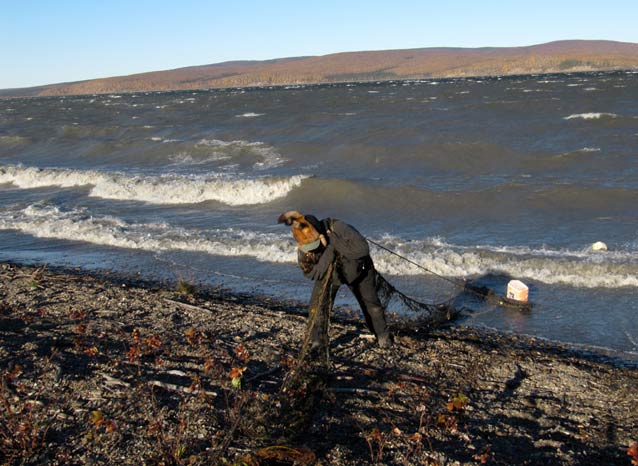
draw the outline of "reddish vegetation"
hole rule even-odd
[[[638,68],[638,44],[607,41],[559,41],[534,46],[501,48],[490,47],[478,48],[430,48],[340,53],[322,56],[289,58],[265,61],[238,61],[78,82],[2,92],[6,96],[29,95],[34,96],[177,90],[255,86],[286,85],[319,83],[453,77],[568,72]]]

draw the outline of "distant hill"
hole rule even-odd
[[[444,48],[427,48],[379,51],[349,52],[318,56],[287,58],[264,61],[238,61],[100,79],[0,91],[0,97],[21,96],[47,96],[193,89],[345,82],[408,79],[572,72],[623,69],[638,69],[638,44],[608,41],[569,40],[524,47]]]

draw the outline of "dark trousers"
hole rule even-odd
[[[348,286],[357,300],[364,316],[367,327],[378,339],[385,339],[389,337],[389,333],[384,310],[379,300],[376,290],[376,270],[371,267],[363,272],[355,281]],[[338,273],[333,273],[326,284],[323,280],[316,280],[311,297],[311,309],[318,313],[312,331],[313,346],[327,340],[329,318],[336,295],[342,283]]]

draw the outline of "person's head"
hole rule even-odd
[[[280,215],[278,219],[278,223],[284,223],[292,227],[293,236],[297,242],[299,249],[306,253],[315,250],[325,245],[324,229],[322,224],[317,218],[312,215],[304,215],[297,211],[288,211]]]

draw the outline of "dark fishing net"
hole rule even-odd
[[[329,332],[330,320],[336,295],[341,285],[337,260],[329,266],[322,278],[316,281],[308,307],[308,317],[304,337],[296,363],[285,376],[278,398],[279,402],[269,418],[270,429],[276,428],[280,429],[284,438],[296,438],[305,431],[312,421],[314,412],[323,397],[327,385],[330,368],[329,341]],[[414,322],[421,327],[434,327],[455,319],[459,314],[450,303],[436,304],[426,304],[413,299],[394,288],[384,277],[377,273],[376,288],[379,299],[384,309],[396,312],[400,308],[416,314]],[[311,271],[319,256],[311,253],[300,253],[298,258],[301,269],[306,273]]]
[[[341,283],[339,277],[339,262],[337,257],[324,276],[319,280],[315,284],[308,308],[308,320],[303,344],[298,359],[299,363],[307,362],[313,365],[329,366],[329,323],[336,295]],[[454,298],[439,304],[424,303],[410,297],[398,290],[377,271],[376,276],[376,291],[382,306],[385,310],[402,316],[409,317],[411,324],[424,328],[433,328],[457,319],[464,309],[456,307]],[[298,260],[299,265],[303,272],[307,273],[314,267],[320,255],[312,253],[306,253],[299,251]]]
[[[308,318],[302,348],[299,357],[299,362],[307,362],[327,366],[329,363],[329,324],[335,298],[338,290],[341,285],[333,266],[331,265],[326,273],[314,286],[308,309]]]
[[[329,334],[330,319],[337,292],[341,285],[336,265],[332,263],[322,278],[315,282],[308,309],[308,318],[301,348],[296,363],[284,379],[279,396],[279,409],[275,411],[270,419],[273,425],[281,426],[284,436],[293,436],[303,431],[311,421],[314,410],[322,398],[328,380],[327,375],[330,371]],[[377,292],[383,308],[393,311],[400,307],[417,315],[410,321],[420,327],[432,328],[456,319],[459,314],[450,303],[436,304],[426,304],[413,299],[394,288],[384,277],[377,273],[376,286]],[[317,258],[300,255],[300,266],[309,270],[308,264],[312,264]],[[301,259],[306,259],[308,263],[303,263]]]
[[[457,319],[459,318],[463,310],[455,307],[452,300],[443,303],[435,304],[424,303],[416,300],[406,295],[398,290],[381,275],[377,271],[376,288],[378,297],[384,309],[388,311],[392,311],[401,315],[406,315],[408,311],[414,315],[414,320],[421,327],[433,328]]]

